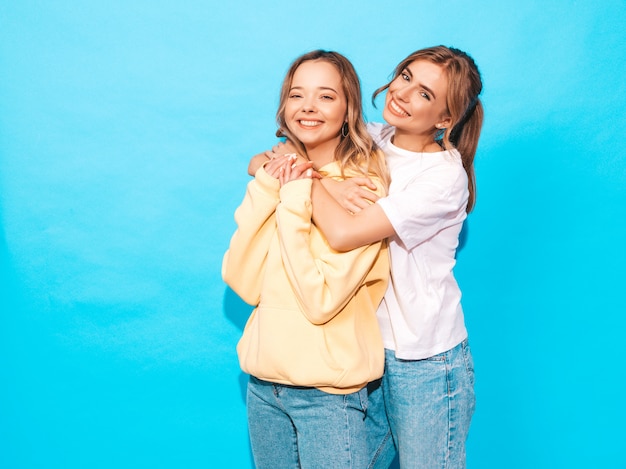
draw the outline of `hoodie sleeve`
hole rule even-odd
[[[237,224],[237,229],[231,239],[229,247],[224,256],[222,266],[222,276],[224,281],[247,303],[254,306],[258,305],[269,246],[276,232],[275,209],[279,202],[279,181],[269,175],[261,167],[254,178],[248,184],[245,196],[241,204],[235,211],[235,220]]]
[[[286,271],[304,314],[311,323],[318,324],[326,323],[339,313],[348,302],[363,285],[368,274],[380,255],[387,255],[386,250],[382,253],[383,241],[345,252],[334,251],[322,237],[321,233],[313,227],[311,219],[312,209],[310,193],[312,181],[308,179],[289,182],[280,189],[280,203],[276,209],[276,216],[281,253]],[[313,237],[317,237],[317,255],[312,248]],[[374,180],[378,187],[384,187],[380,181]]]

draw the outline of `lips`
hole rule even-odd
[[[322,124],[322,121],[314,120],[300,120],[298,121],[301,126],[309,128],[313,128],[318,126]]]
[[[392,112],[392,113],[400,117],[409,117],[410,115],[409,113],[400,106],[396,102],[392,97],[389,101],[388,107]]]

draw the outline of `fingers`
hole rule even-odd
[[[344,203],[344,207],[349,213],[354,214],[359,212],[365,207],[360,207],[360,206],[352,202],[347,201]]]
[[[280,178],[281,186],[291,181],[308,178],[312,178],[314,172],[312,168],[312,163],[307,161],[307,162],[298,164],[295,160],[297,156],[293,155],[288,160],[282,168],[280,174]]]
[[[272,151],[276,153],[284,154],[288,153],[292,153],[296,152],[296,148],[291,143],[287,142],[278,142],[277,144],[272,147]]]
[[[367,202],[362,199],[358,199],[351,202],[348,202],[347,204],[351,212],[356,213],[367,207],[371,205],[371,204]]]
[[[307,178],[313,178],[313,171],[311,167],[311,163],[307,163],[299,164],[291,167],[290,172],[291,172],[292,180]]]
[[[295,163],[292,161],[295,159],[295,155],[288,154],[290,155],[285,155],[287,158],[286,162],[283,165],[280,170],[280,175],[279,179],[280,181],[281,187],[293,179],[292,173],[295,166]]]
[[[281,186],[293,180],[308,178],[321,178],[321,175],[312,169],[313,163],[305,159],[294,153],[289,154],[282,154],[273,156],[265,165],[265,171],[272,177],[279,179]]]
[[[279,142],[273,146],[271,150],[266,150],[265,154],[269,159],[273,159],[279,156],[282,156],[294,152],[290,150],[290,148],[283,143]]]
[[[278,152],[285,153],[296,153],[297,151],[296,147],[288,140],[287,141],[276,144],[275,147],[278,151]]]
[[[343,204],[346,209],[353,213],[357,213],[363,209],[364,209],[376,202],[379,198],[379,196],[367,190],[359,188],[357,191],[347,196]]]
[[[376,202],[380,197],[376,194],[370,191],[365,189],[359,188],[356,193],[353,202],[361,208],[364,208]]]
[[[278,155],[266,163],[265,167],[265,171],[271,176],[275,178],[279,178],[281,169],[288,161],[288,157],[285,155]]]
[[[360,186],[364,186],[372,190],[376,190],[377,188],[370,178],[366,177],[353,177],[355,178],[351,178],[351,181]]]

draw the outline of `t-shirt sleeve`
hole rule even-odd
[[[384,125],[380,123],[371,122],[366,124],[366,127],[368,132],[376,144],[380,147],[382,136],[382,132]]]
[[[464,219],[468,199],[467,176],[462,166],[453,164],[443,164],[429,169],[420,174],[408,184],[405,189],[390,195],[377,201],[385,213],[399,238],[407,249],[411,250],[444,229],[458,223]]]

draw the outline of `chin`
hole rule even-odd
[[[394,126],[403,119],[399,117],[392,113],[388,110],[384,109],[382,116],[385,121],[389,124]]]

